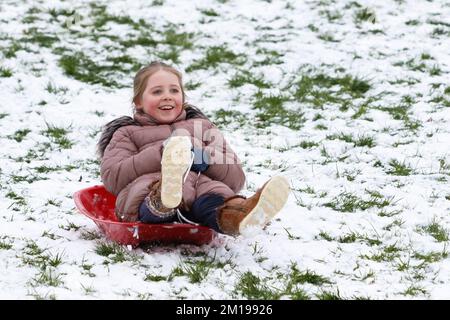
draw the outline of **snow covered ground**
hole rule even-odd
[[[0,299],[437,299],[450,299],[450,260],[448,247],[450,234],[450,2],[443,0],[334,1],[216,0],[188,1],[165,0],[143,1],[38,1],[2,0],[0,8]],[[131,114],[132,78],[139,67],[155,59],[167,61],[184,72],[189,102],[201,107],[220,127],[243,162],[249,183],[242,194],[249,195],[275,173],[289,177],[293,190],[284,209],[265,230],[236,238],[221,236],[207,246],[149,246],[133,250],[110,243],[99,233],[94,223],[76,211],[72,197],[75,191],[100,183],[95,147],[102,125],[117,117]]]

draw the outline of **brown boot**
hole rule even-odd
[[[236,235],[242,233],[245,228],[251,226],[264,227],[283,207],[287,200],[290,190],[289,184],[286,178],[279,176],[275,176],[268,181],[251,197],[247,198],[240,196],[234,196],[226,200],[223,206],[219,208],[217,217],[218,219],[218,226],[223,233],[231,235]]]
[[[150,191],[148,195],[145,199],[145,203],[151,213],[162,218],[168,217],[172,216],[176,214],[176,209],[172,208],[168,208],[164,206],[161,200],[161,181],[157,180],[150,185]]]

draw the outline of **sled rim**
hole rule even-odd
[[[106,237],[108,239],[123,245],[131,245],[135,248],[141,244],[152,242],[174,244],[184,244],[203,245],[208,244],[217,237],[217,232],[209,227],[178,222],[159,224],[149,224],[138,221],[132,222],[124,222],[118,221],[116,216],[111,210],[115,209],[111,204],[115,201],[115,197],[105,189],[104,185],[96,185],[76,191],[73,195],[73,199],[79,212],[94,222],[95,224]],[[95,209],[96,206],[105,206],[105,204],[110,204],[105,210],[106,215],[102,219]],[[93,198],[99,196],[100,201],[97,204]]]

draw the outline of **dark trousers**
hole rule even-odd
[[[190,211],[181,211],[182,216],[193,222],[210,228],[220,233],[221,231],[218,225],[217,218],[218,208],[224,204],[224,198],[217,194],[204,194],[195,200],[193,203]],[[163,218],[151,212],[151,211],[144,202],[142,202],[139,209],[139,220],[144,223],[170,223],[178,221],[186,222],[179,218],[177,214]]]

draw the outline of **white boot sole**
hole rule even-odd
[[[290,191],[290,187],[286,178],[281,176],[276,176],[267,182],[262,191],[259,199],[256,205],[252,210],[242,221],[239,226],[239,232],[243,233],[246,228],[251,227],[256,227],[263,228],[284,206],[288,198]]]
[[[192,145],[189,137],[185,136],[174,136],[169,140],[164,148],[161,163],[162,168],[161,171],[162,178],[161,189],[161,200],[163,205],[168,208],[176,208],[181,203],[182,197],[182,188],[185,176],[192,164],[192,154],[191,149]]]

